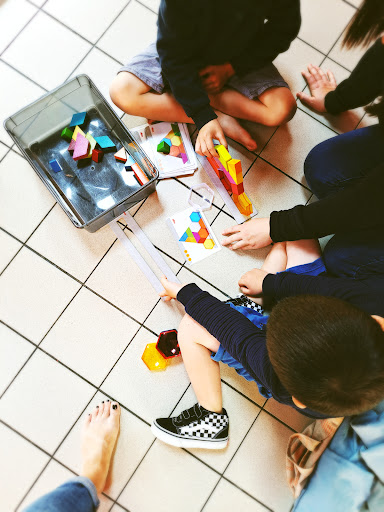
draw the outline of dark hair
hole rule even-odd
[[[354,415],[370,409],[384,399],[384,334],[379,324],[367,313],[348,303],[336,298],[318,296],[303,295],[284,299],[273,308],[267,326],[267,349],[273,367],[278,377],[289,393],[311,409],[333,417]]]
[[[345,34],[342,45],[349,49],[361,45],[366,46],[371,42],[382,34],[384,30],[384,4],[383,0],[365,0],[352,19]]]

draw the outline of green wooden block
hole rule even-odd
[[[157,152],[160,152],[165,154],[169,154],[170,150],[170,146],[163,140],[158,144],[157,148]]]
[[[186,232],[188,236],[188,237],[192,237],[193,238],[194,236],[192,232],[191,228],[188,227],[186,230]]]
[[[73,135],[73,131],[72,131],[67,127],[65,128],[64,128],[61,134],[61,138],[62,137],[69,142],[71,141]]]
[[[172,123],[171,126],[174,133],[174,135],[178,136],[182,136],[181,135],[178,124],[176,123]]]

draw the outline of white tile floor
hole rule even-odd
[[[107,227],[94,234],[75,230],[0,126],[0,450],[1,512],[17,511],[79,470],[79,431],[83,414],[105,395],[122,403],[122,424],[110,481],[99,510],[142,512],[153,510],[193,512],[265,511],[288,512],[293,501],[285,481],[284,456],[288,435],[309,423],[307,419],[284,406],[260,396],[255,385],[240,378],[233,370],[222,368],[224,403],[233,418],[231,444],[221,453],[177,450],[154,440],[149,428],[150,420],[159,415],[167,415],[193,404],[194,398],[182,361],[175,361],[164,373],[151,374],[140,360],[145,344],[155,341],[158,331],[177,326],[182,309],[161,302]],[[0,118],[3,119],[69,77],[84,72],[90,75],[106,96],[109,84],[120,65],[155,38],[158,0],[67,0],[1,0],[0,5]],[[372,122],[361,108],[340,118],[318,116],[300,104],[295,118],[286,126],[275,129],[252,126],[260,147],[252,154],[233,142],[233,152],[242,157],[246,189],[262,215],[308,201],[311,197],[303,176],[303,160],[314,144],[340,133]],[[193,177],[163,182],[137,211],[136,219],[182,280],[193,280],[222,299],[237,293],[236,282],[243,271],[263,263],[267,250],[237,255],[225,249],[191,268],[185,268],[179,251],[165,224],[165,216],[186,207],[187,186],[207,179],[201,168]],[[295,92],[306,87],[299,72],[310,62],[332,69],[339,81],[348,76],[360,55],[358,51],[348,54],[340,50],[340,38],[360,0],[302,0],[303,23],[298,39],[275,62]],[[218,196],[208,216],[217,235],[234,223]],[[124,116],[124,120],[129,127],[140,121]]]

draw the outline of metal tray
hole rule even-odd
[[[90,78],[85,75],[79,75],[8,118],[4,123],[5,128],[39,176],[76,227],[94,232],[120,215],[129,208],[152,193],[155,189],[158,177],[158,171],[98,90]],[[132,172],[126,172],[124,164],[114,159],[114,152],[104,154],[102,162],[96,163],[90,159],[74,161],[67,149],[69,144],[61,136],[62,129],[70,124],[73,113],[87,111],[87,124],[81,127],[85,133],[89,131],[95,137],[107,134],[116,145],[118,150],[123,145],[130,153],[149,178],[149,182],[142,186],[137,182]],[[50,169],[49,160],[57,159],[64,170],[56,173]]]

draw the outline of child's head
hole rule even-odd
[[[290,394],[311,409],[332,416],[348,416],[368,410],[384,399],[384,333],[380,324],[368,314],[352,305],[336,298],[303,295],[282,300],[273,309],[267,325],[267,346],[270,359],[276,373],[282,383]]]

